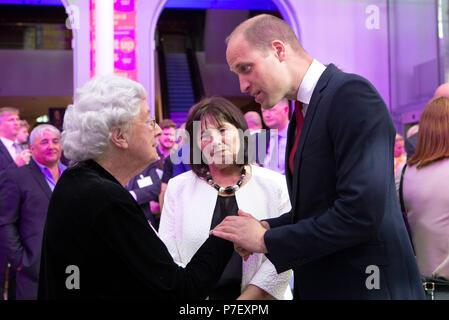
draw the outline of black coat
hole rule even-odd
[[[0,213],[0,253],[6,256],[13,269],[21,268],[17,271],[16,280],[16,299],[36,299],[38,283],[42,238],[46,215],[51,194],[51,190],[38,165],[32,159],[29,164],[19,168],[9,169],[0,174],[0,200],[3,204]]]
[[[268,251],[267,256],[279,272],[293,268],[295,277],[295,297],[302,299],[423,299],[424,295],[417,266],[404,223],[402,219],[395,190],[393,162],[395,131],[391,117],[385,104],[377,91],[368,81],[357,75],[343,73],[331,64],[325,70],[317,84],[308,107],[294,160],[293,177],[288,168],[288,155],[293,145],[296,122],[293,117],[288,132],[286,166],[286,177],[293,211],[268,221],[272,229],[266,232],[265,241]],[[369,289],[366,284],[375,284],[374,278],[367,279],[374,274],[378,274],[379,288]],[[371,265],[378,267],[378,272],[372,273]]]
[[[39,299],[143,298],[160,299],[204,299],[223,271],[233,251],[232,243],[212,236],[201,247],[186,268],[179,267],[173,260],[166,247],[150,226],[140,207],[127,190],[110,174],[94,161],[87,161],[65,171],[56,185],[50,201],[43,241],[39,287]],[[66,285],[66,280],[72,284],[77,284],[73,277],[77,273],[70,270],[69,266],[76,266],[79,271],[79,289]]]

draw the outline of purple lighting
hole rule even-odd
[[[61,6],[63,5],[61,1],[62,0],[0,0],[0,4],[20,5],[38,5],[57,6]]]

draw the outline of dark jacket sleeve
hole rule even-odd
[[[264,221],[268,222],[270,226],[270,228],[276,228],[285,225],[291,224],[293,220],[292,215],[293,214],[291,210],[290,212],[285,213],[278,217],[269,219],[265,219]]]
[[[148,293],[163,300],[170,299],[204,299],[218,280],[231,256],[233,249],[232,243],[212,236],[204,243],[194,256],[186,268],[179,267],[173,260],[164,244],[144,219],[126,204],[120,205],[114,204],[105,208],[95,219],[93,223],[94,231],[104,243],[117,253],[117,257],[125,262],[136,276],[140,278],[144,286],[148,287]]]
[[[24,252],[24,248],[21,241],[18,230],[17,225],[19,218],[21,200],[20,202],[20,191],[14,177],[11,176],[10,170],[4,170],[0,175],[0,200],[1,204],[0,219],[0,253],[6,256],[9,262],[16,267],[21,266],[22,259]]]
[[[296,223],[281,226],[268,230],[264,237],[268,252],[267,256],[274,264],[278,272],[282,272],[366,241],[376,234],[385,211],[387,199],[387,189],[392,178],[392,156],[395,132],[390,116],[385,104],[375,89],[367,81],[357,79],[345,82],[337,91],[329,108],[329,116],[326,124],[329,136],[332,141],[336,171],[336,189],[337,197],[325,212],[300,220]],[[303,182],[302,186],[307,189],[307,182]]]

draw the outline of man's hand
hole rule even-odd
[[[260,253],[268,253],[264,241],[264,235],[267,229],[265,227],[262,223],[249,214],[239,210],[238,212],[239,216],[228,216],[217,226],[210,232],[213,235],[224,239],[233,242],[236,250],[240,255],[247,259],[250,254],[255,252]]]
[[[31,155],[31,151],[29,149],[25,149],[18,154],[14,160],[14,161],[18,167],[20,167],[24,165],[29,163]]]

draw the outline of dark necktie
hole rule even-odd
[[[295,101],[295,112],[294,110],[296,121],[296,134],[293,146],[290,152],[289,159],[289,168],[293,176],[294,162],[294,158],[299,142],[300,135],[304,120],[304,117],[302,111],[302,103],[298,101]]]

